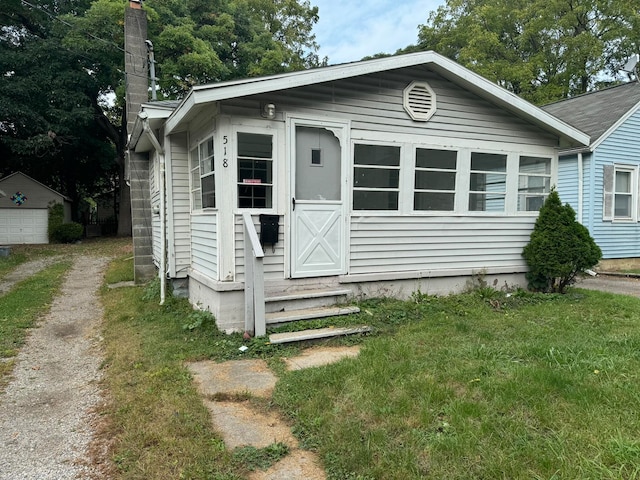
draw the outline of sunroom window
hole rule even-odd
[[[271,135],[240,132],[237,135],[238,183],[238,208],[272,208],[273,173],[273,144]]]
[[[538,157],[526,156],[521,156],[519,160],[518,206],[518,211],[539,211],[550,192],[551,182],[551,159]]]
[[[457,151],[417,148],[415,160],[415,175],[414,210],[427,211],[453,211],[455,203],[457,156]]]
[[[379,145],[356,144],[354,148],[354,173],[353,210],[398,210],[399,183],[400,171],[400,147]]]
[[[214,148],[213,137],[210,137],[191,150],[190,156],[191,160],[191,166],[190,170],[191,176],[191,191],[192,209],[196,210],[204,208],[215,208],[215,178],[214,155]]]
[[[469,211],[480,211],[500,213],[505,212],[506,183],[507,179],[506,169],[507,156],[502,154],[496,154],[472,152],[471,157],[471,163],[469,195]]]

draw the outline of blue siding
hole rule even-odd
[[[565,157],[560,157],[558,165],[558,171],[557,190],[563,203],[569,203],[577,213],[579,203],[578,180],[578,159],[577,154]]]
[[[616,163],[636,166],[640,165],[640,142],[638,138],[640,131],[640,112],[636,112],[613,132],[608,138],[599,145],[594,153],[593,161],[595,169],[593,177],[593,187],[592,192],[593,209],[589,211],[591,218],[589,229],[596,242],[602,250],[604,259],[640,257],[640,222],[617,222],[603,221],[603,166]]]

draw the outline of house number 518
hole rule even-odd
[[[226,158],[227,154],[227,150],[228,136],[224,135],[226,136],[223,136],[224,154],[223,163],[223,167],[226,168],[228,167],[228,159]]]

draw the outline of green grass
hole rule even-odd
[[[240,335],[224,335],[216,330],[209,315],[193,311],[186,301],[170,298],[160,307],[157,282],[148,286],[100,290],[104,306],[105,385],[111,400],[104,412],[104,437],[113,440],[111,456],[116,467],[110,479],[196,479],[235,480],[245,478],[253,468],[265,468],[287,453],[283,446],[227,451],[193,385],[184,362],[201,359],[223,360],[250,357],[265,358],[280,378],[272,401],[263,405],[288,417],[303,447],[317,451],[330,479],[624,479],[640,478],[640,420],[637,414],[640,392],[640,299],[575,289],[566,295],[541,295],[514,292],[509,296],[482,286],[470,293],[440,299],[418,293],[409,301],[373,300],[362,303],[360,315],[310,322],[306,326],[369,324],[373,329],[372,334],[333,340],[337,344],[360,343],[361,355],[328,366],[286,373],[280,357],[293,355],[309,345],[276,346],[257,338],[244,343]],[[107,284],[131,279],[131,253],[120,244],[118,260],[112,263],[105,280]],[[237,349],[244,344],[250,348],[243,354]]]
[[[598,479],[640,478],[640,420],[636,412],[640,391],[640,300],[594,292],[577,292],[561,297],[523,296],[520,301],[505,299],[504,305],[490,304],[476,293],[403,305],[393,302],[407,321],[395,333],[372,338],[365,342],[360,356],[328,367],[286,374],[277,385],[274,401],[289,415],[304,445],[317,451],[324,460],[330,478],[416,479],[423,478],[472,479],[488,478],[531,479],[591,478]]]
[[[34,327],[41,316],[48,311],[52,299],[58,292],[63,276],[69,269],[71,264],[68,260],[55,264],[31,277],[17,284],[7,293],[0,297],[0,389],[5,386],[13,367],[13,359],[24,342],[29,328]]]

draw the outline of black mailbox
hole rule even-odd
[[[274,245],[278,242],[279,226],[279,216],[277,215],[260,214],[259,218],[260,220],[260,241],[263,246],[269,244]]]

